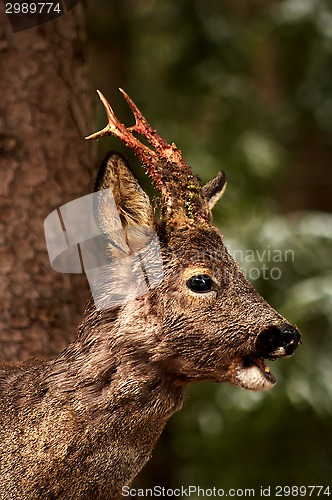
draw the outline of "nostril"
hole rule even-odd
[[[273,326],[260,333],[256,342],[256,347],[261,356],[266,358],[276,356],[289,356],[293,354],[298,345],[301,341],[301,334],[297,328],[287,323],[280,327]]]
[[[280,339],[282,343],[280,347],[284,349],[284,356],[291,356],[295,351],[301,341],[301,334],[297,328],[287,323],[284,327],[280,328],[281,334]]]
[[[285,344],[285,346],[294,346],[293,352],[295,349],[301,341],[301,334],[297,328],[292,325],[288,324],[287,324],[282,328],[280,328],[281,333],[281,337],[283,340]]]

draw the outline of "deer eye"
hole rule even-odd
[[[202,293],[210,291],[212,287],[212,281],[211,277],[205,274],[202,274],[191,277],[186,283],[189,289],[197,293]]]

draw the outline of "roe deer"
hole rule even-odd
[[[1,403],[0,408],[1,467],[0,496],[1,500],[50,499],[115,499],[121,497],[122,486],[129,484],[149,459],[153,448],[169,417],[182,406],[184,389],[188,383],[204,380],[227,382],[251,390],[270,389],[276,381],[263,360],[292,355],[300,341],[300,332],[272,308],[251,286],[225,248],[220,232],[212,226],[211,210],[225,188],[225,175],[220,172],[215,179],[203,186],[198,177],[193,174],[175,145],[166,143],[147,122],[130,98],[122,91],[133,112],[136,122],[134,126],[127,128],[117,120],[112,109],[103,95],[99,94],[108,115],[108,125],[101,131],[87,138],[92,139],[111,134],[118,137],[138,155],[161,196],[161,214],[158,221],[149,200],[123,157],[116,153],[108,155],[97,177],[96,191],[111,188],[122,224],[124,237],[118,242],[114,230],[112,216],[107,203],[101,202],[96,208],[96,214],[110,259],[122,252],[129,256],[140,237],[130,231],[136,227],[149,228],[157,234],[162,258],[163,278],[157,286],[148,288],[145,294],[131,296],[119,306],[98,309],[92,300],[88,305],[76,339],[56,359],[14,365],[2,364],[0,368]],[[140,142],[133,133],[143,135],[153,149]],[[107,279],[99,292],[106,297],[108,293]],[[144,250],[149,252],[149,243]]]

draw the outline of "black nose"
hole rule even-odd
[[[301,341],[301,333],[296,327],[287,323],[280,327],[271,327],[265,330],[261,333],[259,335],[256,342],[256,346],[259,356],[266,358],[280,356],[291,356],[294,352]]]

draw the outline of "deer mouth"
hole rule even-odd
[[[241,372],[243,377],[242,382],[243,384],[247,383],[248,385],[246,388],[253,390],[262,390],[271,388],[276,383],[276,379],[270,369],[265,363],[265,359],[261,357],[256,357],[248,356],[243,358],[242,368]],[[272,357],[268,360],[272,361],[277,358]]]
[[[266,359],[262,357],[257,357],[248,355],[238,360],[232,371],[231,382],[232,383],[245,389],[255,391],[267,390],[273,387],[276,382],[276,378],[271,372],[269,367],[265,363]],[[267,358],[272,361],[277,358],[273,357]]]
[[[266,359],[272,361],[278,358],[291,356],[295,351],[301,341],[301,334],[297,328],[289,324],[285,324],[280,327],[271,327],[260,333],[255,343],[255,349],[253,353],[243,356],[239,363],[238,361],[232,374],[232,382],[235,384],[247,389],[256,391],[270,389],[276,383],[276,379],[265,362]]]

